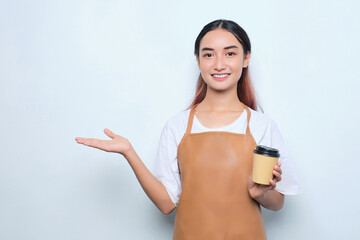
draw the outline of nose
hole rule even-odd
[[[218,56],[215,61],[215,67],[214,65],[215,70],[220,71],[224,69],[225,68],[225,64],[224,59],[220,56]]]

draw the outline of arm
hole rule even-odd
[[[143,189],[147,195],[163,214],[168,214],[176,207],[171,200],[165,187],[160,181],[156,179],[153,175],[146,167],[134,150],[131,148],[125,156],[133,170],[137,178]]]
[[[96,148],[109,152],[113,152],[122,154],[126,158],[134,172],[140,184],[147,195],[151,200],[158,208],[161,212],[165,214],[169,214],[175,207],[168,194],[164,185],[158,180],[157,180],[144,164],[135,151],[129,141],[125,138],[121,136],[115,134],[108,129],[103,130],[112,140],[103,140],[91,138],[82,138],[78,137],[74,139],[79,143],[88,146]]]
[[[275,190],[270,190],[266,192],[261,196],[256,199],[255,200],[264,207],[271,210],[276,211],[280,210],[283,207],[284,203],[284,195]]]

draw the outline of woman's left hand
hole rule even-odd
[[[276,187],[276,183],[281,181],[281,176],[282,172],[281,167],[281,162],[278,162],[274,167],[273,172],[274,178],[269,181],[270,185],[266,185],[258,184],[252,181],[252,176],[251,174],[248,180],[248,190],[251,197],[256,200],[262,197],[267,191],[272,190]]]

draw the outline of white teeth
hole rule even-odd
[[[222,78],[227,76],[230,74],[224,74],[218,75],[220,74],[214,74],[213,76],[218,78]]]

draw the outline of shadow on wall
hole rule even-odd
[[[156,208],[156,209],[159,214],[156,215],[157,219],[156,220],[165,226],[169,227],[169,228],[173,229],[175,220],[176,211],[177,209],[175,208],[171,213],[167,215],[163,214]]]
[[[271,210],[266,209],[262,207],[262,213],[266,229],[273,229],[278,228],[281,223],[283,222],[286,217],[287,213],[282,209],[278,211],[275,212]]]
[[[282,209],[278,211],[274,211],[263,208],[264,207],[261,208],[265,225],[268,232],[272,230],[279,229],[283,229],[284,222],[285,223],[292,225],[290,224],[295,224],[295,220],[298,216],[296,215],[298,214],[296,210],[298,207],[298,202],[297,196],[286,196],[284,205]]]

